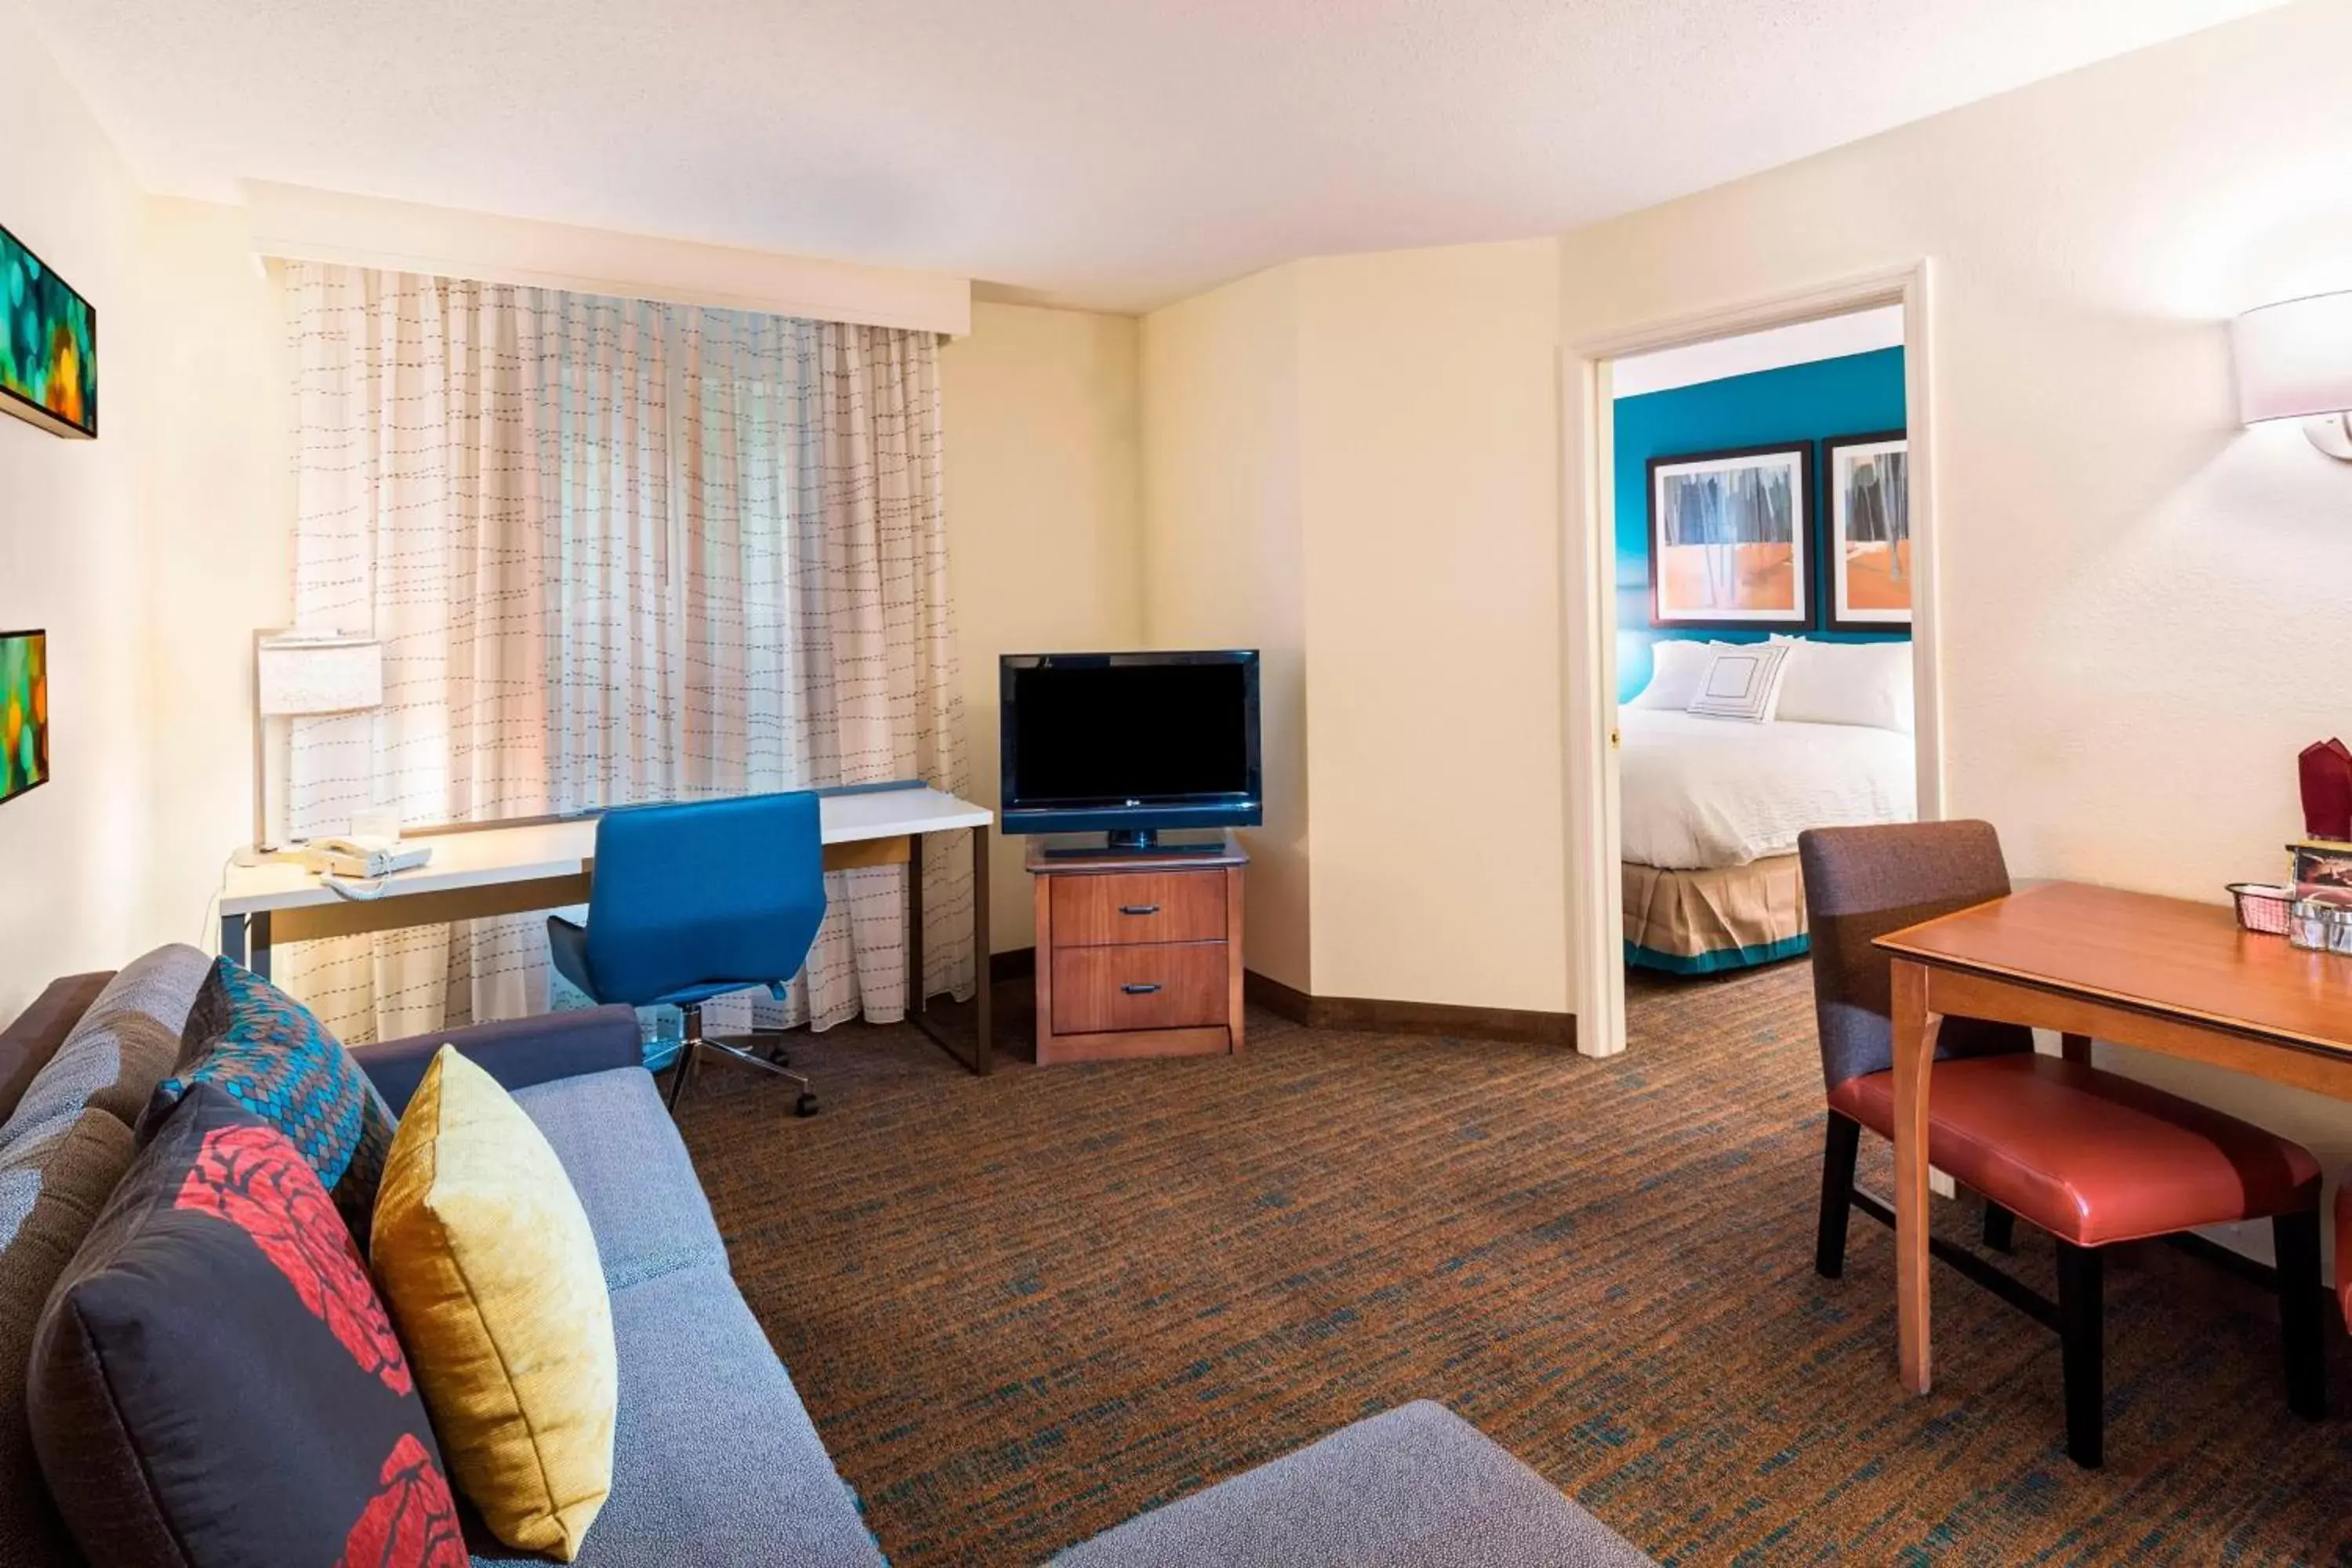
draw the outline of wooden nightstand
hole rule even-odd
[[[1065,840],[1032,839],[1024,858],[1035,888],[1037,1062],[1237,1053],[1243,1048],[1243,870],[1247,858],[1230,832],[1213,853],[1069,852]]]

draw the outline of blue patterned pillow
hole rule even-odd
[[[157,1087],[138,1131],[143,1144],[196,1082],[211,1082],[282,1133],[315,1171],[362,1248],[367,1244],[370,1218],[395,1120],[355,1059],[304,1006],[251,971],[226,957],[216,960],[189,1015],[174,1071]]]

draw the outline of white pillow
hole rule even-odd
[[[1779,706],[1781,687],[1797,645],[1779,642],[1725,647],[1714,652],[1697,694],[1687,703],[1686,711],[1694,715],[1760,723],[1771,721]]]
[[[1622,707],[1684,710],[1699,691],[1714,652],[1735,645],[1722,642],[1674,639],[1658,641],[1652,646],[1653,673],[1649,684]]]
[[[1794,641],[1776,716],[1782,721],[1866,726],[1910,733],[1915,729],[1912,651],[1909,641],[1845,644],[1811,641]]]

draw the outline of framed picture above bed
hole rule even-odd
[[[1912,568],[1907,487],[1907,439],[1900,430],[1826,439],[1823,444],[1830,504],[1823,549],[1829,563],[1827,624],[1832,630],[1857,632],[1908,629],[1912,622]]]
[[[1812,624],[1811,543],[1812,515],[1810,442],[1651,458],[1649,464],[1649,566],[1653,626],[1703,629],[1797,630]]]

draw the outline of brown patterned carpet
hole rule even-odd
[[[2352,1356],[2331,1336],[2333,1418],[2315,1426],[2284,1411],[2273,1300],[2247,1282],[2163,1247],[2131,1247],[2109,1269],[2108,1467],[2087,1474],[2064,1459],[2056,1338],[1945,1268],[1936,1274],[1937,1388],[1914,1401],[1895,1382],[1892,1251],[1885,1232],[1857,1214],[1843,1281],[1821,1282],[1810,1268],[1822,1110],[1802,962],[1727,981],[1636,984],[1631,1051],[1601,1063],[1538,1047],[1307,1030],[1259,1014],[1244,1058],[1036,1068],[1023,1061],[975,1080],[910,1029],[847,1027],[795,1047],[826,1099],[821,1118],[795,1121],[782,1087],[722,1068],[696,1083],[683,1118],[744,1289],[896,1564],[1024,1563],[1383,1407],[1427,1395],[1452,1406],[1664,1563],[2237,1563],[2352,1561]],[[2021,1270],[2051,1290],[2050,1245],[2021,1226]],[[1887,1190],[1887,1161],[1865,1141],[1864,1183]],[[1939,1224],[1966,1238],[1973,1214],[1938,1202]]]

